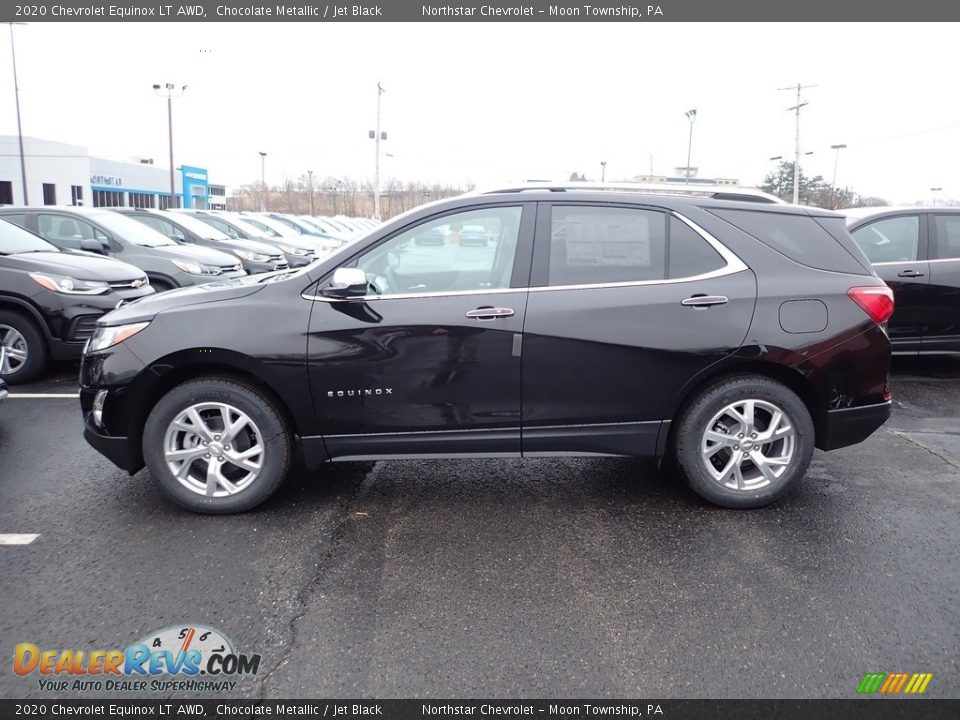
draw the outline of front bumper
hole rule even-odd
[[[106,435],[93,423],[92,414],[85,406],[84,417],[84,438],[91,446],[103,455],[119,468],[133,475],[143,467],[143,461],[139,454],[133,451],[129,438],[125,436],[112,436]]]
[[[828,410],[824,431],[817,445],[822,450],[832,450],[862,442],[881,426],[890,417],[892,405],[891,400],[881,403],[857,407]]]

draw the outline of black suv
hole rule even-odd
[[[695,492],[727,507],[760,507],[786,494],[804,475],[815,446],[827,450],[863,441],[890,416],[890,345],[884,324],[893,309],[892,294],[850,237],[841,216],[817,209],[706,198],[558,189],[467,195],[410,211],[305,269],[175,291],[122,308],[101,321],[82,364],[81,400],[87,441],[122,468],[134,473],[145,464],[168,496],[194,512],[225,513],[250,509],[272,494],[286,475],[296,451],[312,469],[327,461],[423,457],[623,455],[673,458]],[[485,247],[419,245],[416,239],[435,232],[448,236],[454,226],[482,227],[489,240]]]
[[[894,292],[896,309],[889,322],[889,330],[894,353],[929,354],[960,353],[960,208],[932,207],[874,207],[840,211],[847,215],[848,229],[881,278],[885,280]]]
[[[30,382],[42,374],[49,359],[66,359],[79,357],[99,318],[122,302],[137,299],[155,293],[143,271],[126,263],[92,254],[62,252],[39,237],[10,222],[0,219],[0,357],[0,377],[11,384]]]

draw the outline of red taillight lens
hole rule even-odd
[[[879,324],[885,323],[891,316],[894,310],[894,299],[892,290],[886,286],[870,286],[866,287],[854,287],[849,289],[847,294],[873,321]]]

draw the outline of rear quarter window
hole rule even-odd
[[[817,269],[863,275],[870,272],[865,265],[865,258],[858,258],[819,223],[817,219],[808,215],[742,210],[710,208],[709,211],[794,261],[803,265]],[[838,232],[846,233],[842,226]]]

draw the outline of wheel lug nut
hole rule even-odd
[[[219,435],[215,435],[214,438],[217,442],[218,441],[221,439],[221,436]]]
[[[740,446],[738,445],[734,445],[734,450],[739,450],[740,448]]]
[[[226,445],[224,449],[226,450],[230,450],[231,448],[231,446],[230,445]]]
[[[757,438],[757,433],[752,433],[751,437],[753,438]]]
[[[210,454],[205,454],[204,457],[206,459],[210,459]]]
[[[737,437],[741,439],[745,436],[744,435],[743,433],[739,433]]]

